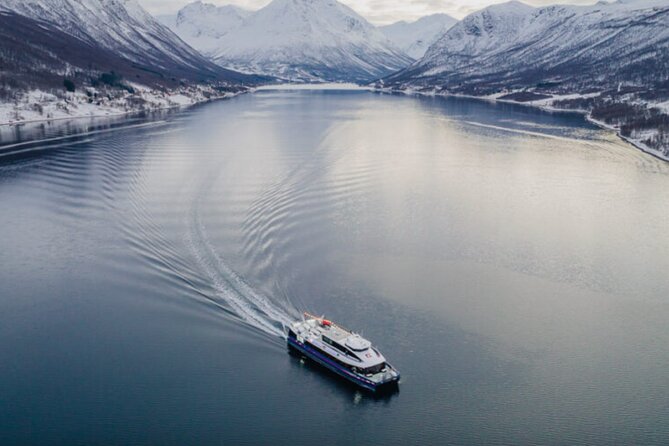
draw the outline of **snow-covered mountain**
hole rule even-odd
[[[539,84],[558,85],[573,91],[616,86],[620,83],[649,84],[669,68],[669,3],[665,0],[620,0],[613,3],[600,3],[589,6],[564,5],[535,8],[515,1],[490,7],[470,15],[455,25],[428,49],[424,57],[405,70],[386,79],[389,84],[406,84],[416,86],[438,86],[452,91],[483,94],[505,89],[525,88]]]
[[[143,9],[136,0],[1,0],[0,10],[11,12],[45,23],[94,47],[99,47],[112,52],[120,57],[133,63],[136,68],[144,69],[146,73],[158,73],[165,78],[184,79],[195,81],[240,80],[244,78],[237,73],[222,70],[176,36],[170,29],[159,22]]]
[[[158,17],[162,22],[178,33],[179,37],[193,47],[204,53],[210,53],[218,49],[220,44],[219,39],[230,32],[242,26],[244,22],[253,12],[233,5],[216,6],[198,0],[184,7],[175,15]]]
[[[400,21],[392,24],[380,27],[379,28],[390,40],[411,57],[415,59],[419,59],[423,57],[428,48],[458,21],[447,14],[435,14],[423,17],[413,22]]]
[[[261,9],[252,13],[229,7],[218,8],[198,2],[185,7],[178,15],[173,28],[176,33],[220,65],[242,71],[272,75],[287,79],[310,81],[349,81],[364,82],[387,75],[409,65],[413,60],[395,46],[378,30],[350,8],[334,0],[275,0]]]

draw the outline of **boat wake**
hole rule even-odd
[[[193,213],[187,240],[189,246],[198,264],[199,268],[208,278],[216,294],[217,300],[221,300],[228,304],[235,314],[246,323],[270,335],[279,336],[285,336],[283,327],[291,323],[295,318],[289,315],[298,311],[292,309],[284,309],[257,291],[245,281],[242,277],[229,267],[216,251],[207,236],[206,228],[201,219],[198,211],[196,208]]]
[[[150,209],[151,192],[141,171],[142,161],[149,163],[160,158],[164,151],[147,151],[137,160],[124,167],[123,163],[111,162],[115,170],[130,170],[130,206],[117,207],[110,198],[107,204],[118,212],[125,214],[123,231],[131,245],[153,270],[174,285],[182,287],[177,293],[212,305],[226,317],[246,325],[270,337],[285,337],[283,327],[294,321],[299,313],[284,295],[274,299],[257,290],[228,264],[209,237],[206,222],[201,212],[216,180],[219,169],[214,165],[210,175],[195,187],[189,203],[183,209],[182,230],[175,231],[160,226],[160,218],[154,218]],[[109,196],[114,195],[115,187],[110,186]],[[110,176],[115,179],[123,176],[116,173]],[[171,203],[173,209],[180,206]]]

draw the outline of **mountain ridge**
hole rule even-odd
[[[150,72],[158,72],[166,79],[186,79],[190,81],[215,81],[219,80],[242,81],[244,77],[230,71],[226,71],[212,63],[180,39],[169,29],[144,10],[136,0],[3,0],[0,9],[18,14],[38,21],[45,22],[62,31],[91,45],[100,47],[113,52]]]
[[[236,26],[207,31],[207,18],[190,15],[189,20],[191,24],[197,21],[201,25],[195,29],[175,23],[174,31],[184,40],[199,48],[209,57],[220,65],[246,72],[254,72],[276,76],[288,80],[311,81],[343,81],[366,82],[389,74],[408,65],[413,60],[397,48],[379,31],[351,8],[334,0],[275,0],[246,17]],[[191,4],[181,10],[182,17],[194,9]]]

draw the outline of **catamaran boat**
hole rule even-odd
[[[288,328],[287,342],[289,349],[298,352],[354,383],[373,392],[392,387],[397,385],[400,378],[399,372],[389,364],[381,353],[366,339],[324,318],[304,313],[304,319],[292,323]]]

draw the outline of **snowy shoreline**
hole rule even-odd
[[[669,161],[669,155],[666,155],[648,146],[642,142],[622,135],[619,129],[615,127],[592,118],[588,112],[585,117],[589,122],[604,129],[614,131],[619,138],[624,141],[632,145],[638,149],[646,153],[664,161]]]
[[[83,92],[64,94],[60,99],[52,94],[37,90],[25,93],[21,100],[11,103],[0,103],[0,127],[20,126],[30,124],[92,118],[119,117],[147,111],[155,111],[185,108],[212,101],[229,99],[244,93],[267,90],[298,90],[302,89],[365,90],[381,93],[442,97],[455,97],[473,99],[494,103],[504,103],[525,106],[550,112],[575,113],[583,115],[587,121],[605,130],[613,131],[622,140],[640,150],[661,160],[669,162],[669,156],[656,149],[649,147],[640,140],[623,136],[618,128],[593,118],[588,110],[557,108],[552,106],[553,101],[581,97],[588,95],[566,95],[531,101],[520,101],[499,98],[505,94],[479,96],[410,89],[401,90],[397,89],[363,87],[351,84],[327,84],[305,85],[285,84],[219,93],[208,87],[193,87],[167,92],[151,90],[134,84],[135,92],[96,104],[90,102],[92,93],[90,89]],[[8,119],[11,114],[20,119]]]
[[[0,103],[0,126],[12,127],[43,122],[48,123],[52,122],[91,118],[119,117],[147,111],[155,111],[184,108],[216,100],[228,99],[253,90],[249,89],[221,92],[209,87],[203,86],[184,88],[167,92],[154,90],[133,84],[134,92],[120,95],[116,91],[114,97],[108,96],[89,88],[77,93],[64,93],[59,96],[38,90],[27,92],[13,102]]]
[[[558,100],[569,99],[577,97],[588,97],[588,95],[578,95],[578,94],[559,96],[555,96],[550,98],[524,102],[499,98],[507,93],[497,95],[481,96],[448,93],[432,91],[421,91],[413,89],[406,89],[374,88],[372,91],[383,93],[414,95],[433,97],[450,97],[474,99],[494,103],[504,103],[525,106],[550,112],[571,113],[575,113],[583,115],[588,122],[605,130],[613,131],[618,138],[640,150],[663,161],[669,162],[669,154],[665,154],[644,144],[642,141],[627,137],[622,135],[619,128],[597,120],[591,117],[591,111],[580,109],[572,109],[558,108],[551,106],[552,102]]]

